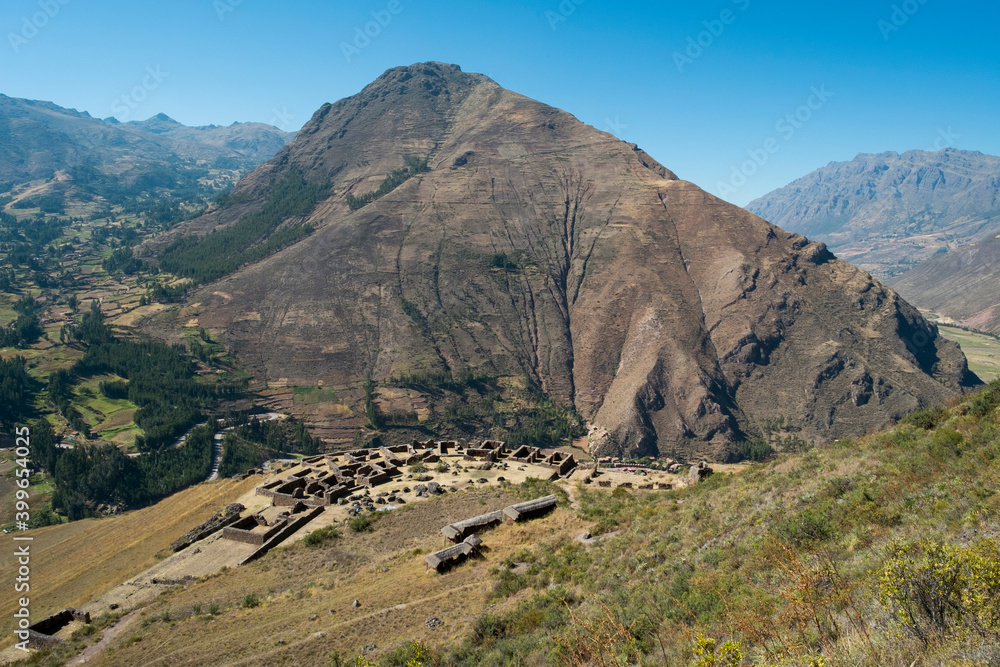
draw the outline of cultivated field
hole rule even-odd
[[[970,369],[978,375],[985,383],[1000,377],[1000,340],[991,336],[976,333],[946,325],[939,324],[939,330],[943,336],[958,343],[968,359]]]

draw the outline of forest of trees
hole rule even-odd
[[[39,319],[40,306],[31,296],[25,296],[15,302],[14,309],[19,315],[11,324],[5,327],[0,327],[0,347],[12,347],[25,348],[38,341],[43,333],[43,329]]]
[[[223,444],[223,456],[219,470],[220,477],[231,477],[244,473],[251,468],[258,468],[267,460],[284,454],[299,453],[307,456],[317,454],[322,450],[322,440],[311,436],[305,427],[304,422],[294,419],[282,421],[260,421],[254,418],[247,421],[243,419],[238,426],[225,434]]]
[[[66,218],[47,217],[42,213],[20,219],[0,210],[0,253],[5,253],[4,267],[0,272],[0,291],[10,293],[18,290],[17,269],[27,269],[21,272],[21,277],[30,277],[37,286],[44,288],[54,286],[55,280],[49,276],[58,266],[54,241],[62,237],[63,229],[72,222]]]
[[[212,426],[206,425],[195,428],[180,448],[169,448],[136,458],[129,457],[113,446],[82,445],[69,450],[58,448],[56,438],[49,424],[42,419],[32,425],[32,443],[35,461],[53,476],[55,484],[51,506],[73,520],[94,516],[99,506],[126,508],[149,503],[205,479],[211,470],[213,437]]]
[[[103,260],[102,267],[108,274],[134,274],[139,272],[143,267],[142,262],[133,256],[133,252],[131,246],[125,246],[115,250],[109,257]]]
[[[24,419],[28,417],[37,392],[37,383],[28,375],[26,361],[21,355],[6,359],[0,359],[0,426],[6,431],[11,430],[14,426],[22,424]]]
[[[260,260],[314,231],[309,225],[302,224],[281,226],[287,219],[306,217],[329,192],[329,184],[314,184],[307,182],[299,171],[292,170],[272,185],[270,198],[260,209],[242,217],[234,224],[201,237],[185,236],[167,247],[160,257],[160,266],[163,270],[199,283],[209,282],[229,273],[246,264]]]
[[[96,303],[92,302],[90,311],[83,316],[81,323],[73,332],[74,336],[88,345],[83,358],[74,364],[70,373],[78,377],[88,377],[105,374],[112,374],[127,379],[127,399],[138,407],[133,420],[145,433],[145,437],[136,438],[136,447],[142,451],[156,451],[168,445],[193,425],[204,418],[203,410],[214,397],[210,388],[197,382],[184,346],[172,347],[157,341],[133,341],[116,339],[111,334]]]
[[[220,393],[238,391],[239,387],[230,384],[214,388],[197,382],[190,359],[183,346],[169,346],[157,341],[135,341],[118,339],[113,335],[96,303],[92,302],[90,309],[70,333],[87,347],[84,356],[68,370],[60,369],[49,375],[48,397],[71,423],[85,432],[86,423],[72,405],[73,386],[82,378],[111,374],[124,379],[101,382],[100,389],[106,396],[127,399],[139,407],[133,418],[146,434],[136,439],[136,446],[145,453],[139,457],[129,457],[114,446],[80,445],[72,449],[60,449],[48,423],[41,419],[33,425],[32,440],[36,460],[54,479],[53,507],[73,520],[93,515],[100,505],[126,507],[145,504],[205,479],[211,469],[213,429],[211,425],[196,426],[180,448],[172,446],[178,437],[200,421],[204,421],[207,408]],[[4,361],[3,372],[16,378],[19,366],[13,359],[10,371]],[[9,405],[31,405],[30,399]]]

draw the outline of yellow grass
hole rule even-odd
[[[169,626],[158,620],[151,624],[138,644],[122,635],[109,653],[92,660],[93,665],[250,665],[273,664],[325,664],[333,648],[350,657],[371,642],[382,648],[404,641],[421,640],[435,644],[463,636],[487,606],[492,580],[488,572],[510,554],[552,538],[554,533],[576,534],[587,525],[565,507],[549,516],[517,525],[507,524],[482,533],[486,546],[482,556],[441,575],[428,571],[423,556],[447,545],[439,531],[445,520],[496,509],[512,499],[495,487],[469,490],[413,504],[378,521],[373,533],[356,534],[342,527],[342,536],[326,547],[311,549],[300,544],[279,548],[260,561],[170,592],[140,614],[145,618],[159,619],[165,609],[173,620]],[[262,606],[245,610],[239,603],[249,592],[260,596]],[[427,629],[425,621],[434,615],[445,623],[441,628]],[[213,603],[221,609],[213,619],[204,612]],[[193,605],[202,605],[200,617],[192,614]],[[514,603],[511,599],[498,606],[505,609]]]
[[[38,529],[18,534],[35,537],[33,541],[20,544],[30,544],[30,608],[32,619],[38,620],[67,606],[81,606],[92,598],[154,565],[157,561],[156,553],[169,547],[170,543],[254,486],[257,480],[251,479],[241,481],[227,480],[198,485],[169,497],[154,506],[103,519],[91,519]],[[0,635],[13,639],[13,616],[16,602],[11,583],[11,594],[0,597]],[[18,569],[12,541],[0,555],[0,571],[12,574]]]

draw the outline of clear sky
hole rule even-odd
[[[134,121],[162,112],[186,124],[228,124],[234,121],[266,121],[290,130],[298,129],[322,103],[351,95],[390,67],[435,59],[488,75],[503,86],[568,111],[581,120],[641,146],[678,175],[740,205],[832,161],[850,159],[858,153],[956,147],[1000,155],[1000,38],[1000,2],[963,0],[848,0],[812,3],[753,0],[624,3],[595,0],[491,0],[460,3],[425,0],[358,0],[351,2],[240,0],[172,0],[168,3],[113,0],[5,0],[0,6],[0,92],[11,96],[47,100],[96,115]]]

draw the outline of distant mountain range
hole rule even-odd
[[[903,297],[920,308],[938,313],[963,325],[984,331],[1000,333],[1000,157],[949,148],[935,152],[913,150],[902,153],[862,154],[849,162],[834,162],[750,203],[746,208],[772,222],[828,244],[833,253],[888,281]]]
[[[368,397],[353,408],[377,422],[373,399],[392,386],[396,411],[445,416],[432,386],[442,378],[514,377],[591,423],[593,452],[735,458],[737,445],[779,420],[798,437],[820,441],[856,435],[976,384],[962,353],[895,293],[799,234],[786,232],[681,180],[645,152],[554,108],[502,88],[484,75],[464,73],[455,64],[423,63],[389,70],[357,95],[321,107],[287,147],[241,180],[226,204],[174,229],[143,250],[171,272],[207,284],[187,297],[191,307],[160,314],[147,331],[169,338],[193,322],[217,334],[257,380],[285,386],[326,387]]]
[[[187,127],[161,114],[144,121],[123,123],[93,118],[87,113],[61,107],[50,102],[21,99],[0,95],[0,185],[6,185],[5,191],[17,184],[35,181],[53,181],[64,190],[74,184],[99,194],[125,188],[178,187],[203,178],[206,170],[219,169],[242,173],[270,158],[295,135],[261,123],[235,123],[229,126]]]
[[[948,148],[935,152],[913,150],[902,153],[860,154],[849,162],[833,162],[748,204],[747,209],[775,224],[827,244],[836,255],[886,280],[901,274],[934,255],[1000,232],[1000,157]]]
[[[933,257],[901,276],[892,285],[904,298],[921,307],[947,317],[969,328],[1000,334],[1000,234],[992,234],[965,246]]]

